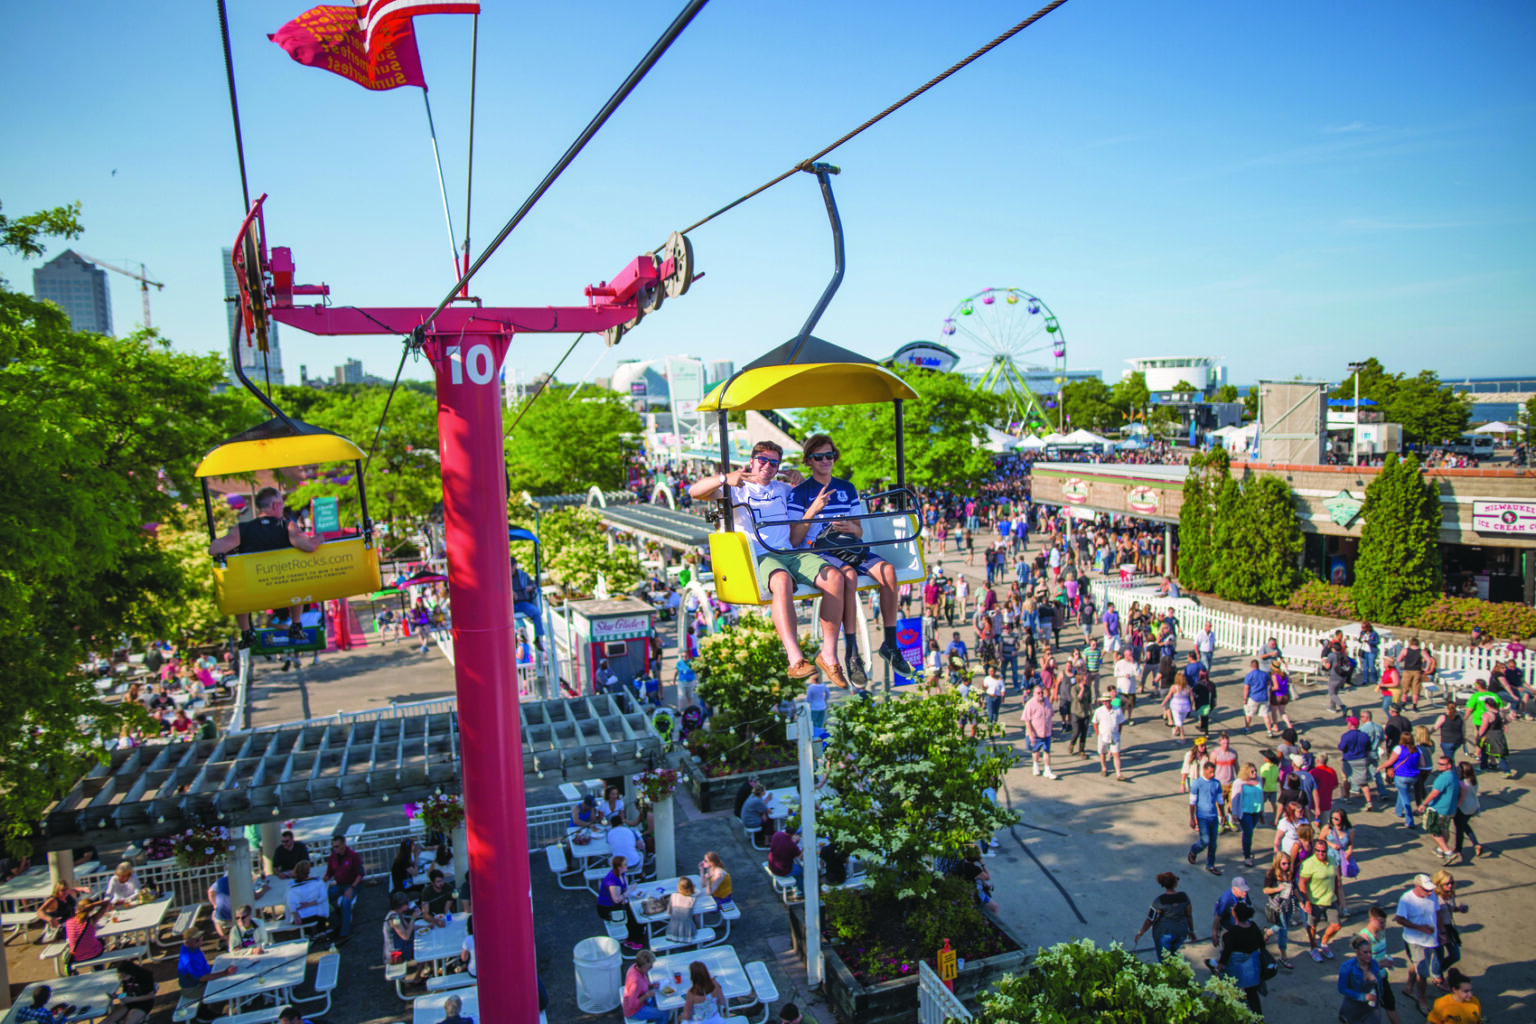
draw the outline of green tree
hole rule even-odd
[[[1386,421],[1402,424],[1405,439],[1430,444],[1454,439],[1466,431],[1471,421],[1472,405],[1466,398],[1444,387],[1436,373],[1422,370],[1417,376],[1399,380],[1383,410]]]
[[[1218,505],[1217,546],[1219,561],[1215,593],[1224,599],[1259,605],[1283,604],[1302,582],[1298,561],[1304,544],[1290,486],[1276,476],[1248,476],[1240,486],[1230,478],[1224,483]]]
[[[744,613],[735,624],[728,624],[700,641],[698,656],[690,663],[698,675],[698,694],[717,713],[711,731],[727,730],[736,735],[737,745],[749,746],[757,736],[772,745],[786,744],[783,718],[777,712],[784,700],[800,696],[805,688],[787,675],[784,649],[768,616]]]
[[[72,204],[42,211],[13,220],[0,213],[0,250],[13,252],[25,259],[40,256],[45,252],[42,239],[49,237],[77,238],[84,229],[79,221],[81,206],[78,201]]]
[[[1437,488],[1422,476],[1416,455],[1403,459],[1389,453],[1380,472],[1368,487],[1360,516],[1364,519],[1352,593],[1360,615],[1375,622],[1404,623],[1432,602],[1441,591],[1442,565],[1438,540],[1442,511]]]
[[[994,471],[993,457],[982,447],[987,438],[984,426],[1000,418],[1002,406],[1000,398],[974,388],[962,375],[912,367],[893,368],[919,395],[904,406],[906,481],[913,486],[965,486],[979,481]],[[843,455],[838,468],[854,485],[866,489],[876,481],[895,481],[895,436],[893,407],[887,403],[879,405],[828,406],[805,410],[806,435],[820,431],[832,436]],[[787,453],[792,460],[797,453]]]
[[[233,403],[211,391],[224,374],[219,359],[174,353],[151,331],[118,339],[73,330],[58,307],[0,287],[0,425],[7,442],[0,450],[0,477],[11,482],[5,530],[0,531],[0,595],[8,620],[0,636],[0,721],[0,829],[9,850],[26,851],[40,814],[52,799],[75,782],[89,760],[106,756],[95,738],[115,734],[127,712],[102,701],[76,668],[91,651],[111,648],[124,636],[167,636],[177,627],[166,609],[194,589],[187,573],[209,574],[208,562],[189,563],[160,541],[148,524],[193,530],[199,518],[181,502],[199,489],[191,470],[213,441],[231,426]],[[5,223],[0,245],[29,257],[41,253],[41,236],[74,231],[73,208]]]
[[[830,796],[818,815],[818,830],[867,866],[874,892],[919,904],[934,887],[933,857],[940,852],[957,853],[974,841],[1016,821],[1018,816],[987,799],[983,790],[996,784],[1013,764],[1014,753],[1004,745],[980,744],[966,734],[966,720],[978,710],[953,692],[885,702],[849,701],[839,705],[837,717],[831,720],[826,762]],[[988,736],[1001,734],[1000,726],[984,727]]]
[[[1217,513],[1217,503],[1225,484],[1230,483],[1229,458],[1224,450],[1216,449],[1208,453],[1197,453],[1191,457],[1184,485],[1180,516],[1177,576],[1186,589],[1203,592],[1213,592],[1220,577],[1220,553],[1217,542],[1217,533],[1220,523]]]
[[[532,396],[507,412],[507,467],[511,492],[525,491],[537,496],[581,492],[594,485],[604,490],[620,489],[625,483],[625,453],[621,436],[642,430],[641,417],[628,407],[626,398],[615,393],[587,389],[570,401],[572,387],[550,384],[540,396]]]
[[[367,494],[371,519],[392,524],[395,537],[409,536],[409,527],[427,517],[442,500],[441,469],[438,455],[437,410],[435,399],[411,389],[399,389],[391,400],[387,386],[358,386],[354,392],[320,392],[313,389],[280,389],[283,393],[307,390],[324,397],[312,400],[303,413],[292,411],[302,419],[348,437],[366,452],[373,448],[372,459],[365,459]],[[321,467],[322,475],[289,494],[289,504],[297,506],[319,496],[337,496],[343,523],[360,518],[356,479],[337,484],[326,479],[325,471],[336,471],[350,477],[354,468],[350,463]],[[383,415],[388,401],[388,416]]]
[[[1259,407],[1260,389],[1257,384],[1250,387],[1242,399],[1244,407],[1243,414],[1245,419],[1254,420],[1259,417]]]
[[[1211,401],[1218,403],[1234,403],[1241,400],[1237,387],[1231,384],[1225,384],[1215,390]]]
[[[1111,402],[1111,389],[1097,378],[1086,378],[1068,383],[1061,388],[1061,400],[1066,419],[1073,428],[1085,428],[1097,431],[1111,429],[1119,425],[1123,417]]]
[[[1348,377],[1330,393],[1329,398],[1354,400],[1356,392],[1355,381],[1359,378],[1359,395],[1362,400],[1368,399],[1383,407],[1393,395],[1401,376],[1388,373],[1383,364],[1373,356],[1360,364],[1360,369]]]
[[[1145,408],[1150,401],[1150,392],[1147,386],[1144,372],[1136,371],[1116,382],[1111,391],[1111,402],[1121,414],[1122,418],[1128,421]]]
[[[610,550],[607,540],[607,530],[596,513],[584,507],[572,507],[545,513],[539,519],[538,528],[542,549],[541,569],[569,596],[590,595],[594,593],[600,576],[606,583],[610,594],[617,596],[635,590],[644,579],[644,573],[632,548],[617,544]],[[523,541],[511,543],[511,554],[518,559],[520,567],[531,573],[535,563],[532,543]],[[531,516],[514,515],[515,519],[525,528],[532,527]]]
[[[1179,393],[1199,393],[1204,390],[1185,379],[1181,379],[1168,391]]]

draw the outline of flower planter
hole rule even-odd
[[[798,765],[792,764],[777,768],[713,777],[709,777],[700,772],[697,763],[685,755],[681,767],[683,786],[701,811],[706,812],[732,809],[735,795],[742,782],[755,774],[767,789],[797,785],[799,776]]]
[[[866,986],[859,982],[833,949],[824,940],[822,948],[824,967],[823,989],[826,1000],[843,1024],[909,1024],[916,1017],[918,1006],[918,976],[890,980]],[[1020,948],[980,960],[967,960],[955,979],[954,992],[961,1000],[973,1001],[1005,973],[1022,973],[1029,958],[1025,939],[996,919],[989,922]],[[805,904],[796,904],[788,908],[793,949],[805,960]]]

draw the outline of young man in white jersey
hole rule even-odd
[[[838,687],[849,688],[836,657],[836,642],[843,615],[844,577],[813,551],[792,551],[791,526],[783,525],[756,527],[756,523],[783,523],[790,518],[790,489],[804,479],[796,469],[784,470],[785,483],[775,479],[782,461],[782,448],[772,441],[759,441],[753,448],[747,467],[701,478],[688,487],[690,496],[697,500],[714,500],[722,487],[727,487],[736,529],[744,534],[757,561],[759,580],[766,574],[771,598],[771,613],[775,628],[788,656],[790,678],[799,679],[814,675],[819,667]],[[814,664],[806,660],[798,642],[793,599],[797,585],[814,586],[823,592],[820,612],[823,644]],[[822,506],[805,510],[804,518],[814,517]],[[783,553],[768,552],[765,543]]]
[[[795,545],[817,549],[825,560],[843,576],[844,594],[856,594],[861,571],[879,583],[879,596],[884,634],[878,652],[895,666],[903,659],[896,638],[897,595],[896,569],[875,550],[856,544],[863,534],[863,519],[835,519],[791,527],[791,538]],[[819,514],[855,516],[867,511],[857,490],[850,482],[832,476],[833,466],[839,454],[830,436],[817,433],[806,441],[803,450],[813,476],[793,489],[790,500],[790,516],[806,518]],[[869,680],[857,648],[857,615],[853,599],[843,602],[842,620],[846,662],[853,685],[862,686]],[[850,539],[851,544],[829,550],[827,534]]]

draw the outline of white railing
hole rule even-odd
[[[173,857],[163,860],[149,862],[136,867],[134,873],[141,886],[162,895],[168,893],[173,896],[172,907],[178,907],[207,902],[207,891],[225,871],[223,860],[196,867],[183,867]],[[88,875],[77,875],[77,884],[93,888],[103,886],[121,858],[102,858],[103,869]]]
[[[538,699],[538,679],[536,664],[518,662],[516,668],[520,692],[526,700]],[[454,644],[451,633],[445,630],[433,631],[433,638],[451,666],[455,664]]]
[[[951,992],[935,970],[924,960],[919,960],[919,1024],[945,1024],[950,1021],[971,1021],[973,1016],[960,999]]]
[[[1315,666],[1324,639],[1332,634],[1332,628],[1317,628],[1295,625],[1255,616],[1244,616],[1204,607],[1187,598],[1173,599],[1155,596],[1155,588],[1143,582],[1153,577],[1134,577],[1128,586],[1114,577],[1089,579],[1088,586],[1101,612],[1110,601],[1123,614],[1134,600],[1159,615],[1171,608],[1180,621],[1180,633],[1187,638],[1199,633],[1207,622],[1212,623],[1219,650],[1234,651],[1250,657],[1272,636],[1291,663],[1306,666]],[[1512,656],[1502,647],[1495,651],[1478,650],[1464,645],[1425,644],[1437,660],[1439,670],[1444,673],[1486,677],[1495,660],[1506,661]],[[1536,650],[1528,649],[1513,657],[1528,681],[1536,671]],[[1382,654],[1393,652],[1402,642],[1391,638],[1391,628],[1383,628]],[[1471,679],[1460,680],[1470,686]]]
[[[250,731],[263,732],[323,725],[343,725],[418,715],[452,713],[456,711],[456,698],[439,698],[409,703],[392,704],[384,707],[352,712],[339,711],[332,715],[262,726]]]

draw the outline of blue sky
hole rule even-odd
[[[1347,360],[1375,354],[1393,368],[1464,376],[1536,373],[1536,6],[1526,2],[1289,4],[1075,0],[831,156],[848,243],[848,277],[816,333],[873,356],[930,337],[961,298],[990,285],[1026,288],[1047,300],[1068,335],[1068,366],[1099,368],[1113,381],[1132,355],[1208,354],[1225,357],[1234,383],[1296,374],[1338,379]],[[473,291],[500,305],[580,304],[582,291],[688,223],[806,156],[1027,14],[1035,3],[745,3],[715,0],[475,281]],[[214,5],[90,3],[7,5],[0,21],[13,44],[0,68],[0,200],[9,216],[79,198],[88,230],[74,247],[101,258],[143,261],[166,289],[152,295],[155,323],[182,349],[222,348],[224,316],[217,254],[237,230],[241,204]],[[292,61],[265,37],[305,5],[232,0],[230,14],[252,192],[269,192],[269,238],[293,249],[301,280],[330,283],[337,304],[435,304],[453,280],[419,89],[376,94]],[[481,21],[473,238],[478,252],[672,17],[670,4],[488,4]],[[795,333],[831,271],[829,234],[813,178],[799,175],[692,236],[705,281],[646,321],[598,364],[679,352],[745,361]],[[441,17],[417,20],[457,229],[462,236],[470,19]],[[389,338],[328,340],[284,329],[284,362],[324,373],[351,354],[380,376],[391,375],[399,351]],[[523,373],[549,369],[566,342],[524,334],[508,360]],[[114,322],[122,332],[141,320],[136,285],[113,275]],[[601,341],[584,340],[561,376],[580,376],[601,354]],[[31,263],[1,257],[0,275],[29,288]]]

